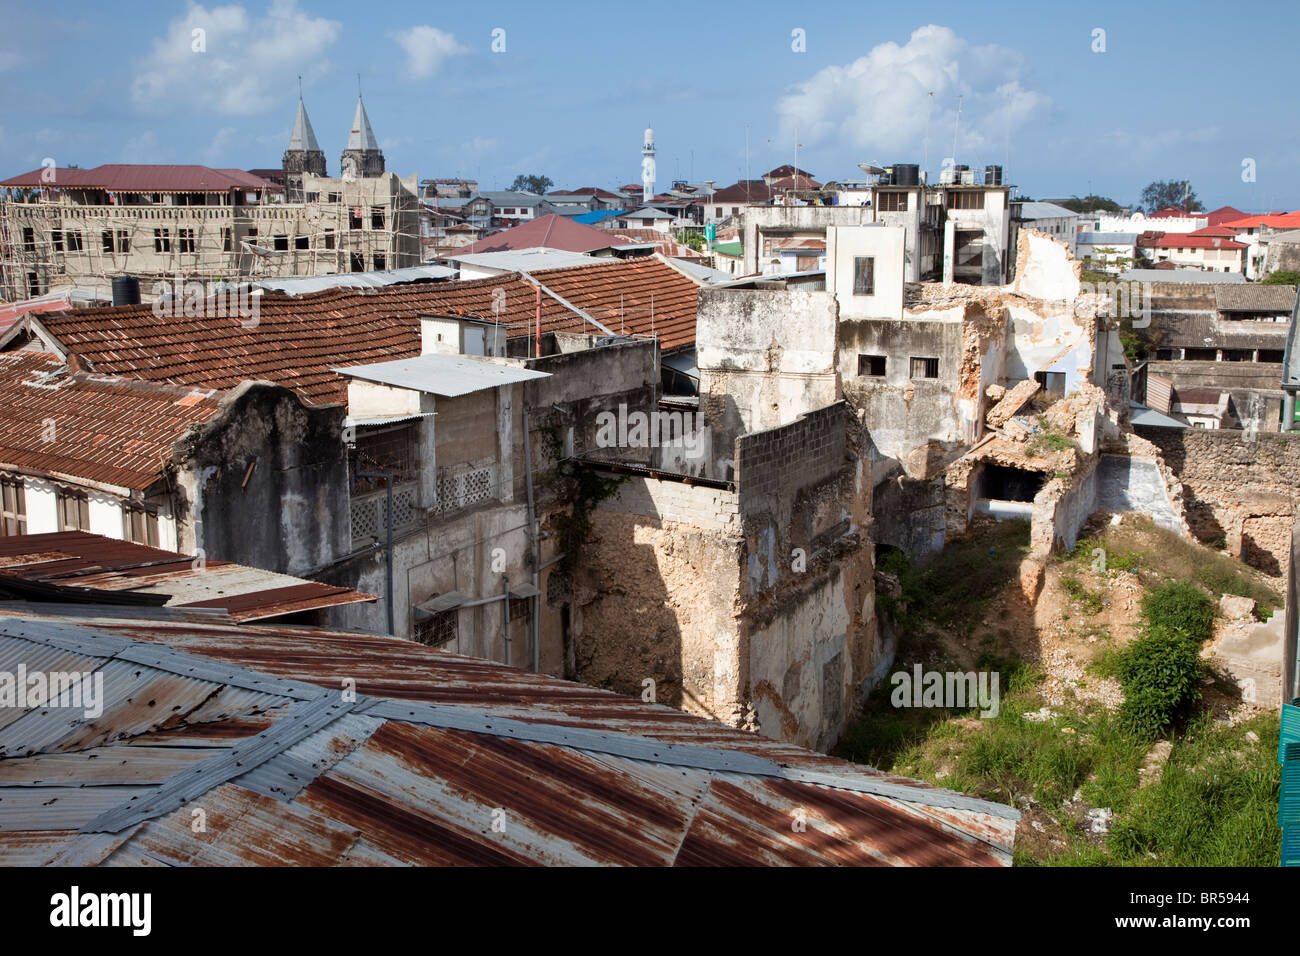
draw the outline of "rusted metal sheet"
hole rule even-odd
[[[1014,836],[1015,810],[853,765],[638,700],[389,638],[308,629],[177,619],[165,608],[144,617],[95,609],[50,615],[0,607],[0,634],[58,635],[63,647],[38,646],[53,660],[106,646],[118,657],[100,665],[114,691],[101,719],[65,728],[28,713],[0,733],[0,743],[23,745],[0,763],[0,859],[84,859],[109,865],[540,865],[1007,865]],[[22,643],[0,636],[0,652],[22,652]],[[206,814],[205,832],[190,829],[196,808]],[[356,700],[339,692],[345,679],[355,680]],[[116,845],[102,833],[129,833],[135,834]],[[61,832],[65,844],[32,834]]]
[[[124,592],[165,599],[166,606],[225,609],[235,621],[252,621],[354,603],[374,601],[376,596],[345,588],[227,562],[197,560],[181,554],[79,531],[0,538],[0,574],[16,577],[36,585],[118,594]]]

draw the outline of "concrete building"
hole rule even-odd
[[[1080,215],[1062,206],[1048,202],[1029,201],[1031,202],[1012,202],[1012,217],[1025,228],[1031,228],[1065,243],[1068,247],[1072,255],[1076,255],[1076,238],[1079,228]]]

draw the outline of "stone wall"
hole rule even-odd
[[[807,747],[830,748],[841,733],[878,666],[882,648],[875,632],[871,545],[867,535],[871,490],[861,429],[847,404],[837,403],[782,426],[741,436],[735,443],[736,490],[640,476],[626,480],[616,496],[600,503],[593,516],[593,531],[580,556],[574,603],[577,674],[582,681],[640,696],[652,680],[657,701]]]
[[[1290,564],[1291,529],[1300,503],[1300,433],[1256,433],[1250,441],[1246,432],[1227,430],[1137,428],[1137,433],[1160,448],[1166,463],[1181,482],[1187,521],[1194,535],[1206,543],[1222,542],[1230,553],[1266,573],[1285,576]]]

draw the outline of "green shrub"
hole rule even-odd
[[[1141,610],[1149,628],[1177,630],[1198,645],[1212,637],[1212,624],[1215,612],[1215,605],[1207,595],[1195,586],[1182,581],[1169,581],[1142,598]]]
[[[1118,675],[1125,693],[1125,701],[1119,712],[1120,725],[1141,738],[1150,739],[1162,734],[1187,714],[1192,705],[1200,700],[1203,669],[1197,644],[1178,628],[1150,623],[1145,633],[1127,648],[1119,662]]]

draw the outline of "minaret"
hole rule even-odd
[[[290,140],[282,159],[282,168],[285,174],[286,198],[288,202],[303,202],[303,172],[309,172],[319,176],[326,176],[326,160],[317,141],[300,94],[299,105]]]
[[[644,135],[644,143],[642,151],[642,177],[643,189],[642,206],[648,204],[653,198],[656,173],[654,134],[653,129],[647,128]]]
[[[360,96],[360,94],[346,147],[341,157],[342,179],[377,178],[385,172],[384,158],[373,132]]]

